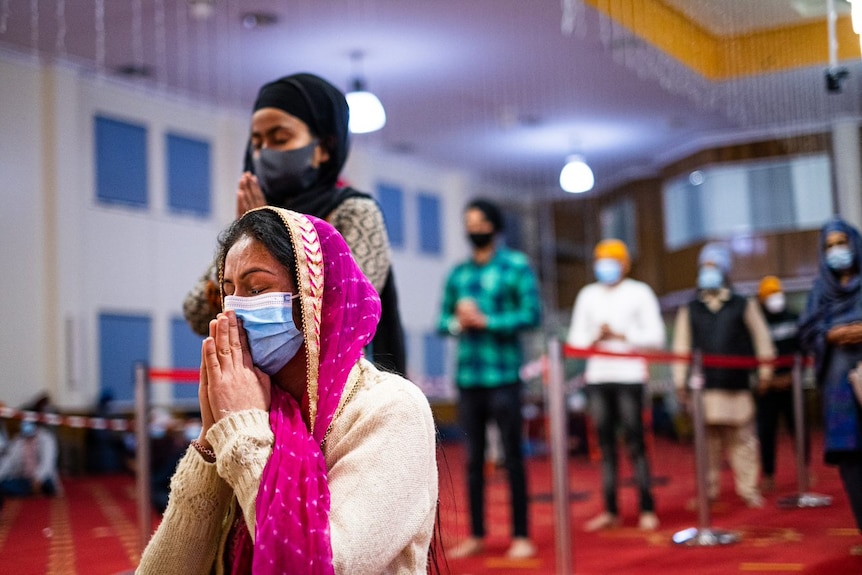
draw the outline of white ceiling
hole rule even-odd
[[[354,137],[354,146],[385,147],[427,162],[470,170],[501,185],[527,186],[538,193],[563,195],[555,182],[567,154],[582,152],[596,173],[598,191],[632,178],[656,173],[664,164],[702,145],[740,137],[741,133],[801,132],[828,123],[833,117],[859,114],[860,71],[855,63],[843,63],[852,71],[842,94],[825,94],[822,66],[720,84],[710,83],[631,35],[628,31],[575,0],[215,0],[211,17],[199,21],[191,16],[187,0],[0,0],[0,48],[73,62],[82,67],[112,74],[121,66],[147,67],[151,76],[128,81],[248,112],[260,84],[296,71],[312,71],[347,89],[355,71],[349,56],[355,49],[365,52],[360,71],[387,108],[388,124],[381,132]],[[716,35],[785,25],[811,18],[825,18],[826,0],[663,0]],[[277,15],[278,21],[270,27],[249,30],[241,24],[243,13],[256,10]],[[845,11],[845,0],[834,0]]]

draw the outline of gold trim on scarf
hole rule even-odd
[[[274,206],[262,206],[248,211],[270,210],[276,213],[281,219],[289,233],[294,250],[298,280],[297,290],[300,296],[299,300],[302,319],[302,329],[306,345],[307,361],[307,377],[306,390],[309,400],[309,431],[313,433],[317,413],[320,348],[320,333],[324,285],[324,271],[322,250],[317,232],[311,220],[302,214]],[[223,270],[219,269],[219,286],[223,285]],[[222,304],[224,296],[222,289]]]
[[[266,206],[261,209],[269,209],[279,215],[289,231],[294,249],[299,284],[298,289],[300,296],[302,320],[307,353],[307,392],[309,400],[309,431],[313,433],[317,414],[320,343],[320,334],[324,281],[322,250],[317,232],[312,223],[305,215],[281,208]]]

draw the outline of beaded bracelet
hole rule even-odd
[[[208,462],[212,463],[216,461],[216,455],[213,450],[208,448],[203,445],[197,440],[191,440],[191,446],[195,448],[204,458]]]

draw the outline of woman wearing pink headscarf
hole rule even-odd
[[[247,213],[223,233],[218,259],[224,311],[210,325],[210,336],[203,341],[200,392],[203,431],[180,463],[173,479],[170,502],[159,527],[144,552],[137,573],[179,574],[208,573],[303,574],[426,573],[438,495],[434,423],[426,398],[412,383],[394,374],[380,371],[362,357],[362,348],[373,338],[381,310],[378,294],[359,269],[342,237],[325,221],[279,208],[265,207]]]

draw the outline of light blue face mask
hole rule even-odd
[[[622,277],[622,264],[618,260],[611,258],[601,258],[595,261],[593,270],[596,278],[600,283],[607,285],[615,285]]]
[[[842,271],[851,267],[853,263],[853,253],[848,246],[842,245],[837,245],[828,249],[825,254],[827,266],[831,269],[838,271]]]
[[[283,292],[267,293],[252,297],[226,296],[224,302],[225,310],[234,310],[238,318],[242,320],[247,336],[253,363],[268,375],[273,375],[282,369],[296,354],[303,342],[303,334],[296,326],[293,319],[292,300],[299,296]]]
[[[723,274],[719,269],[711,266],[707,266],[700,269],[697,280],[697,288],[705,290],[715,290],[721,288],[723,284]]]

